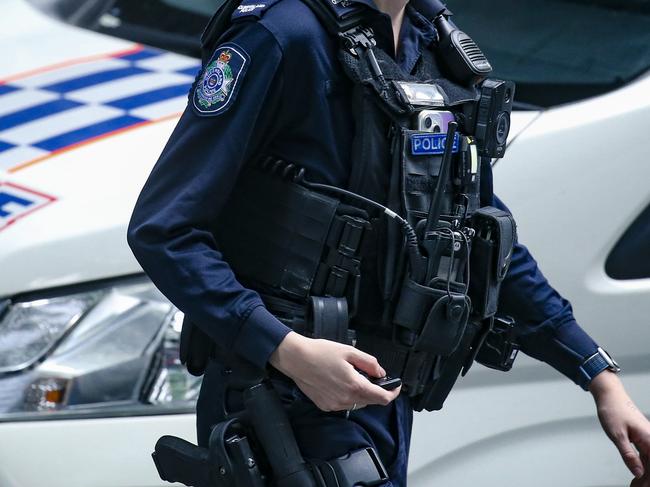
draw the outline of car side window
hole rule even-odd
[[[605,268],[606,272],[611,278],[620,280],[639,279],[650,278],[650,204],[636,219],[628,228],[614,247],[606,261]]]

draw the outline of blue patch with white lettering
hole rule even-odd
[[[227,43],[220,46],[202,71],[194,87],[192,95],[192,104],[197,113],[204,116],[217,115],[227,110],[234,101],[239,87],[250,62],[248,54],[240,47],[233,43]]]
[[[444,154],[447,135],[446,133],[419,133],[411,135],[411,154],[415,156],[426,155],[439,155]],[[453,154],[459,152],[460,138],[459,134],[455,134],[452,150]]]

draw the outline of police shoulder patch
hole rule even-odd
[[[192,95],[192,104],[197,113],[204,116],[217,115],[227,110],[234,101],[239,87],[250,62],[248,54],[240,47],[233,43],[225,43],[218,48],[203,69],[194,87]]]

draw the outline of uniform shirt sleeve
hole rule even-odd
[[[516,327],[522,351],[531,356],[549,364],[586,390],[591,379],[582,372],[580,367],[585,360],[596,352],[598,346],[590,336],[579,326],[574,317],[571,304],[552,287],[542,273],[537,263],[526,247],[517,241],[513,250],[510,268],[502,284],[499,305],[499,313],[513,317],[516,321]],[[510,211],[498,197],[494,196],[492,205],[510,213]]]
[[[222,348],[233,352],[260,367],[265,366],[271,354],[290,330],[266,309],[257,293],[242,286],[217,248],[214,236],[215,219],[227,200],[243,164],[256,154],[262,153],[282,122],[282,52],[274,37],[258,22],[243,22],[235,25],[223,41],[244,52],[249,59],[246,71],[229,73],[227,79],[236,79],[231,98],[217,104],[220,111],[205,114],[196,109],[194,96],[197,82],[190,94],[189,103],[140,194],[132,214],[127,234],[128,243],[141,266],[161,292]]]

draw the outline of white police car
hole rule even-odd
[[[0,326],[0,487],[150,487],[162,485],[148,456],[156,439],[164,433],[194,439],[193,404],[200,384],[176,363],[180,315],[142,274],[125,241],[126,226],[137,194],[185,105],[186,94],[198,68],[196,37],[219,0],[3,0],[0,21]],[[650,16],[647,2],[495,1],[449,1],[458,11],[458,23],[477,40],[497,68],[496,75],[517,81],[519,102],[507,156],[495,165],[496,189],[518,218],[521,240],[529,246],[552,283],[573,302],[578,321],[623,365],[626,386],[646,413],[650,412],[650,327],[650,150],[646,144],[650,126]],[[615,450],[599,429],[590,397],[547,366],[521,357],[512,373],[501,374],[477,367],[460,382],[442,412],[417,415],[412,446],[410,485],[588,486],[623,485],[629,477]]]

